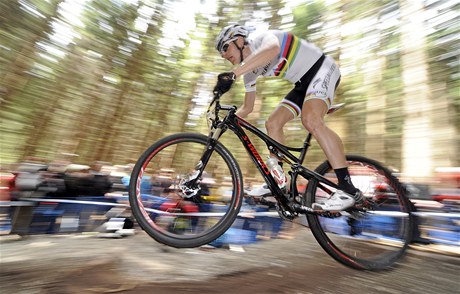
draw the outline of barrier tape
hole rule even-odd
[[[39,202],[62,203],[74,204],[95,205],[107,206],[122,207],[130,208],[129,204],[94,201],[77,200],[67,199],[34,198],[26,198],[19,201],[0,201],[0,207],[15,206],[27,206],[31,202]],[[175,215],[180,216],[184,215],[191,216],[202,216],[215,217],[224,215],[224,212],[209,212],[187,213],[173,213],[151,208],[146,208],[147,211],[159,214]],[[431,212],[413,212],[414,215],[422,217],[441,217],[460,218],[460,213]],[[238,215],[242,217],[265,216],[275,217],[279,216],[277,212],[266,212],[244,211],[240,211]],[[377,215],[397,217],[402,217],[408,214],[395,211],[374,211],[373,214]],[[343,212],[344,216],[348,213]]]

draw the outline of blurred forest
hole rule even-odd
[[[224,61],[214,49],[214,39],[223,26],[236,22],[254,27],[257,32],[264,29],[285,29],[317,44],[338,61],[341,67],[342,81],[335,103],[346,102],[346,108],[328,118],[328,124],[342,136],[347,153],[359,154],[378,159],[412,177],[429,177],[436,167],[460,166],[459,150],[460,144],[460,2],[456,0],[362,0],[297,1],[187,0],[179,1],[151,0],[1,0],[0,5],[0,153],[2,165],[36,157],[46,161],[67,160],[77,163],[103,161],[115,164],[133,163],[148,146],[165,135],[185,131],[207,133],[205,114],[217,74],[231,69],[231,64]],[[264,120],[293,85],[278,79],[267,78],[258,80],[258,98],[255,111],[248,119],[262,129]],[[222,139],[239,160],[245,174],[252,174],[255,169],[231,132]],[[298,120],[289,124],[286,131],[288,145],[300,146],[306,133]],[[244,94],[243,83],[239,82],[222,100],[224,104],[241,105]],[[316,145],[308,157],[308,166],[313,167],[326,158]],[[254,142],[257,147],[264,147],[260,142]]]

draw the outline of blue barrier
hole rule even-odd
[[[460,246],[460,217],[457,212],[456,217],[450,217],[445,214],[441,215],[432,215],[424,218],[422,223],[424,227],[424,233],[428,239],[435,243],[443,244]]]
[[[324,230],[333,233],[340,235],[351,235],[351,227],[348,223],[347,217],[340,217],[338,218],[322,218],[321,220],[321,224]]]
[[[46,205],[40,206],[34,209],[31,224],[29,227],[29,234],[51,234],[56,233],[57,222],[56,224],[57,218],[63,216],[64,210],[57,209],[57,205],[51,204]]]
[[[98,221],[92,219],[93,216],[103,216],[112,206],[117,205],[116,200],[100,196],[88,196],[75,199],[27,199],[30,201],[36,201],[39,205],[34,207],[31,213],[31,220],[29,226],[23,233],[34,234],[48,234],[68,232],[79,232],[93,230],[98,226],[105,222],[105,219]],[[10,210],[14,209],[13,205]]]
[[[105,222],[104,215],[113,207],[128,208],[126,195],[109,197],[99,196],[88,196],[71,199],[56,199],[48,198],[36,199],[30,198],[20,202],[35,202],[39,204],[33,210],[32,220],[27,233],[31,234],[91,231]],[[231,228],[222,236],[210,245],[219,246],[226,244],[249,244],[257,241],[261,235],[265,238],[276,238],[282,229],[283,223],[275,211],[269,211],[266,206],[261,206],[244,204],[239,215]],[[373,215],[352,223],[346,216],[334,219],[322,218],[322,224],[327,231],[342,235],[354,235],[379,234],[388,238],[398,235],[398,218],[384,215]],[[460,246],[460,241],[460,215],[456,213],[430,212],[416,212],[417,216],[421,219],[422,234],[433,243],[446,244]],[[149,194],[142,194],[141,197],[148,208],[159,209],[169,199]],[[218,206],[204,203],[196,204],[200,213],[221,211],[226,209],[226,205]],[[11,211],[16,204],[4,202],[0,206]],[[6,220],[3,225],[7,227],[11,224]]]
[[[215,247],[221,247],[225,245],[231,244],[238,245],[245,245],[253,243],[257,241],[257,235],[256,231],[233,228],[230,228],[221,236],[214,241],[208,244]]]
[[[277,238],[282,228],[283,221],[276,215],[271,215],[267,207],[259,206],[243,205],[240,214],[235,221],[231,228],[215,241],[209,244],[216,247],[220,247],[227,244],[244,245],[253,243],[261,239],[260,237],[265,237],[262,239],[271,238]]]

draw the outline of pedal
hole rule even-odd
[[[364,202],[363,206],[368,210],[375,210],[378,206],[377,202],[372,199],[368,198],[367,197],[364,201]]]
[[[350,211],[354,211],[363,212],[371,211],[375,210],[378,206],[378,205],[374,200],[367,198],[361,203],[357,204],[355,204],[350,210]]]

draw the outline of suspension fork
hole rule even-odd
[[[204,169],[208,163],[211,156],[218,141],[211,138],[210,137],[207,144],[203,154],[199,161],[195,167],[195,171],[199,171],[198,172],[192,180],[191,182],[193,185],[196,181],[198,179],[202,176]]]
[[[209,134],[208,141],[205,148],[204,152],[199,161],[195,167],[195,171],[199,171],[194,176],[188,183],[190,186],[194,186],[199,178],[202,176],[204,170],[208,163],[217,144],[220,137],[226,130],[227,129],[222,126],[218,126],[214,131]]]

